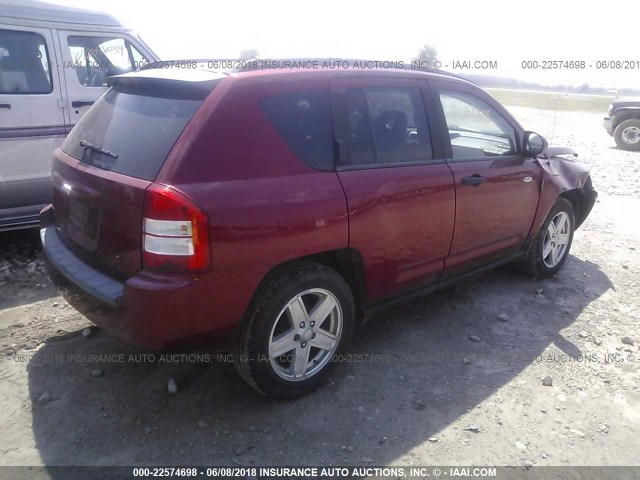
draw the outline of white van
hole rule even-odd
[[[125,28],[115,18],[103,13],[66,7],[30,0],[0,0],[0,230],[37,226],[39,209],[51,202],[50,174],[52,151],[62,143],[65,136],[106,89],[106,77],[139,68],[148,62],[160,60],[135,33]]]

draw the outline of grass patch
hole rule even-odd
[[[606,114],[609,103],[616,97],[608,96],[587,95],[581,94],[531,91],[491,88],[485,89],[505,106],[518,106],[550,110],[571,111],[581,111]]]

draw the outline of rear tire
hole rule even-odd
[[[350,340],[354,325],[355,311],[353,295],[346,281],[337,273],[328,267],[310,262],[298,262],[272,275],[257,292],[240,331],[236,346],[235,365],[238,372],[247,383],[262,394],[281,399],[296,398],[312,391],[320,386],[332,366],[336,354],[342,353]]]
[[[629,119],[620,123],[616,128],[614,132],[614,137],[617,147],[624,150],[632,151],[636,151],[640,150],[640,119]]]
[[[571,202],[564,198],[558,198],[541,227],[534,238],[528,256],[523,262],[522,266],[525,271],[535,277],[544,278],[551,277],[561,269],[568,257],[573,238],[575,226],[575,214]]]

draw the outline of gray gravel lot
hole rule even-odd
[[[638,276],[640,269],[640,153],[619,151],[601,126],[601,115],[560,111],[554,120],[554,112],[514,107],[511,111],[528,127],[563,145],[572,146],[593,169],[593,182],[600,195],[591,216],[576,234],[570,258],[556,278],[537,281],[509,268],[481,275],[465,283],[382,313],[356,331],[348,360],[334,370],[326,387],[296,402],[273,402],[247,388],[223,357],[209,363],[180,357],[143,357],[150,353],[124,344],[96,328],[82,335],[89,322],[65,303],[47,279],[36,234],[28,231],[0,234],[0,429],[2,465],[275,464],[356,465],[360,464],[437,465],[640,465],[640,292]],[[200,350],[184,353],[215,358],[215,352]],[[168,380],[174,379],[177,393],[168,393]]]

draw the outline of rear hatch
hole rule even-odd
[[[113,277],[125,280],[142,269],[142,228],[145,191],[153,182],[177,140],[196,111],[221,77],[213,72],[149,70],[116,76],[111,79],[111,88],[102,96],[73,129],[61,147],[54,155],[53,176],[53,202],[56,221],[62,241],[78,256],[95,268]]]

